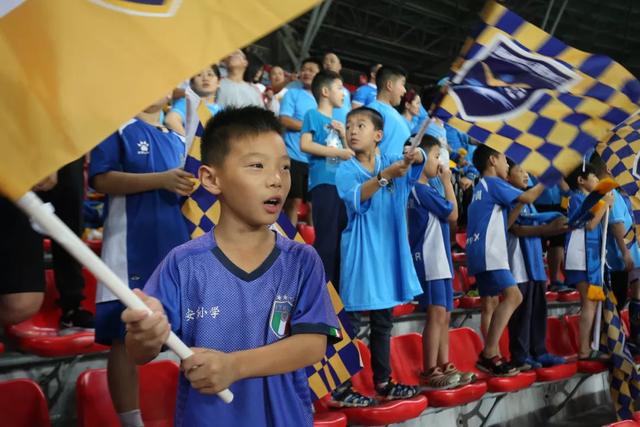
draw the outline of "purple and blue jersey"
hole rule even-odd
[[[327,291],[323,266],[319,257],[313,248],[278,235],[272,252],[256,270],[248,273],[238,267],[224,254],[215,241],[214,233],[210,232],[174,249],[156,270],[145,288],[145,292],[161,301],[173,331],[190,347],[202,347],[224,352],[235,352],[266,346],[295,334],[310,333],[337,337],[339,325]],[[312,426],[312,404],[305,368],[278,375],[244,379],[232,384],[229,389],[235,394],[232,404],[226,404],[216,396],[202,394],[193,388],[182,374],[179,383],[175,420],[175,426],[210,426],[214,419],[216,425],[251,426]]]

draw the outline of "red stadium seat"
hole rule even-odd
[[[52,244],[51,239],[47,238],[44,238],[43,241],[43,248],[44,252],[50,252],[51,250],[51,246]]]
[[[305,202],[303,202],[299,204],[299,205],[297,213],[298,219],[299,221],[308,222],[308,218],[310,214],[310,211],[309,204]]]
[[[391,341],[391,362],[392,370],[397,380],[403,383],[414,385],[419,385],[419,374],[422,370],[423,365],[422,360],[423,355],[422,348],[422,335],[414,333],[393,337]],[[483,381],[477,381],[477,382],[453,389],[447,390],[436,390],[424,391],[421,393],[428,398],[429,405],[435,407],[452,407],[461,405],[478,400],[487,392],[487,384]]]
[[[347,427],[347,417],[343,413],[336,411],[332,411],[330,412],[326,412],[318,413],[314,414],[313,427]]]
[[[162,360],[139,367],[140,383],[139,395],[142,415],[146,427],[169,427],[174,425],[174,418],[179,368],[175,362],[168,360]],[[109,396],[107,381],[106,368],[85,370],[78,378],[76,384],[78,427],[119,427],[120,423]]]
[[[523,374],[532,374],[536,376],[536,381],[541,382],[556,381],[570,378],[577,373],[577,367],[575,363],[569,363],[548,367],[543,367],[527,372],[523,372]],[[508,330],[506,328],[500,340],[500,350],[503,356],[509,359],[511,358],[509,347],[510,344]]]
[[[453,309],[461,307],[460,306],[460,302],[461,304],[460,298],[455,298],[453,302],[453,306],[455,308]]]
[[[558,300],[559,294],[558,292],[552,291],[547,291],[545,292],[546,300],[549,302],[553,302]]]
[[[59,321],[62,313],[55,301],[60,297],[55,284],[53,270],[45,270],[46,284],[44,301],[38,313],[31,318],[18,324],[9,326],[5,330],[7,337],[15,341],[19,349],[23,351],[49,357],[68,356],[103,351],[108,348],[94,342],[94,332],[90,331],[73,332],[68,334],[60,335]],[[90,311],[95,312],[95,295],[96,281],[90,273],[85,270],[85,292],[87,297],[82,306]]]
[[[457,270],[458,270],[461,276],[463,286],[465,290],[466,291],[467,291],[476,283],[475,276],[469,274],[468,272],[468,268],[465,266],[459,266]]]
[[[0,410],[1,424],[5,427],[47,427],[51,426],[46,399],[41,389],[37,383],[32,380],[24,378],[0,382]]]
[[[568,325],[569,333],[574,350],[577,354],[579,347],[579,327],[580,315],[572,315],[570,316],[565,316],[565,321]],[[583,361],[577,360],[577,366],[578,372],[592,374],[603,372],[607,370],[607,367],[605,363],[598,361]]]
[[[299,223],[297,227],[300,234],[307,244],[313,244],[315,240],[315,231],[314,227],[307,224]]]
[[[339,411],[343,413],[347,416],[349,424],[353,424],[369,426],[377,426],[403,422],[417,417],[426,409],[428,402],[425,396],[419,395],[409,399],[396,400],[385,402],[381,402],[377,405],[365,408],[339,408]],[[371,359],[368,347],[362,341],[357,341],[364,368],[358,373],[352,377],[352,382],[354,389],[363,394],[372,397],[376,396],[371,365]],[[316,402],[315,407],[318,412],[325,412],[330,410],[327,405],[330,396],[328,396]]]
[[[580,301],[580,296],[578,291],[574,290],[574,291],[558,293],[558,299],[556,300],[563,302],[575,302]]]
[[[465,295],[460,298],[460,307],[462,308],[471,309],[480,308],[481,304],[481,300],[479,296],[471,296]]]
[[[415,304],[409,303],[405,303],[407,304],[402,304],[394,307],[392,311],[392,315],[395,317],[399,317],[405,315],[411,314],[411,313],[415,312],[416,306]]]
[[[85,242],[90,249],[99,256],[101,255],[102,244],[102,240],[94,239],[87,239],[89,240],[85,240]]]
[[[466,244],[467,236],[466,232],[460,232],[455,234],[455,241],[456,243],[463,251],[466,250]]]
[[[605,425],[604,427],[638,427],[640,426],[640,422],[635,420],[624,420],[620,421]]]
[[[546,346],[549,352],[564,357],[568,360],[573,361],[577,358],[576,350],[573,344],[569,329],[565,319],[552,316],[547,318],[547,327]]]
[[[510,392],[520,390],[529,387],[535,380],[535,375],[526,375],[522,373],[511,377],[493,377],[477,369],[475,365],[479,354],[483,350],[483,345],[481,339],[476,332],[467,327],[452,329],[449,334],[450,340],[449,356],[451,361],[462,371],[469,372],[475,372],[480,380],[486,381],[489,392]]]

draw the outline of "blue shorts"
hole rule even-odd
[[[517,285],[511,271],[507,270],[493,270],[475,274],[479,295],[482,297],[490,297],[502,294],[505,289]]]
[[[126,332],[125,325],[121,320],[121,315],[126,307],[118,300],[96,303],[95,330],[95,342],[104,345],[111,345],[113,340],[124,341],[125,333]]]
[[[583,282],[588,282],[588,279],[586,271],[578,270],[565,270],[565,284],[575,288],[578,283]]]
[[[424,292],[423,294],[417,297],[420,306],[425,308],[431,305],[438,305],[444,307],[448,313],[453,310],[453,296],[452,279],[439,279],[420,283]]]

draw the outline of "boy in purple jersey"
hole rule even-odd
[[[183,362],[176,407],[175,426],[196,426],[220,425],[229,426],[311,426],[313,422],[309,387],[304,367],[319,361],[324,355],[328,339],[339,338],[339,326],[327,291],[322,262],[312,247],[285,238],[268,229],[278,218],[290,187],[290,162],[281,134],[282,129],[273,113],[256,107],[224,110],[210,120],[205,129],[201,149],[203,163],[199,172],[201,185],[219,198],[220,218],[214,230],[173,250],[154,273],[142,292],[137,291],[154,313],[149,315],[142,311],[126,310],[122,317],[127,325],[126,347],[136,363],[145,363],[157,356],[171,329],[196,353]],[[227,405],[214,394],[228,387],[234,394],[234,401]]]
[[[478,146],[473,156],[473,163],[483,176],[475,188],[472,201],[468,208],[467,245],[467,256],[470,273],[476,276],[481,302],[481,329],[486,338],[484,348],[480,354],[476,367],[494,376],[509,376],[516,375],[518,371],[500,356],[498,346],[500,338],[512,314],[523,300],[510,269],[507,250],[507,229],[513,224],[520,213],[524,204],[533,203],[544,189],[541,183],[523,193],[506,182],[509,167],[505,155],[484,144]],[[503,301],[499,300],[499,295],[503,295]]]

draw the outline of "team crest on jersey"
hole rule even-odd
[[[283,338],[289,334],[291,312],[293,308],[292,299],[284,295],[278,295],[273,304],[270,319],[270,327],[274,334],[279,338]]]
[[[102,7],[112,10],[131,15],[150,17],[157,17],[164,18],[174,16],[181,4],[182,0],[89,0],[90,2]]]
[[[146,141],[140,141],[137,143],[138,151],[137,153],[141,155],[148,155],[150,151],[150,147],[148,142]]]
[[[499,34],[473,57],[467,60],[453,79],[453,84],[448,91],[456,103],[460,116],[466,121],[499,121],[514,117],[527,110],[548,91],[564,92],[581,79],[573,70],[553,58],[526,50],[512,40]]]

